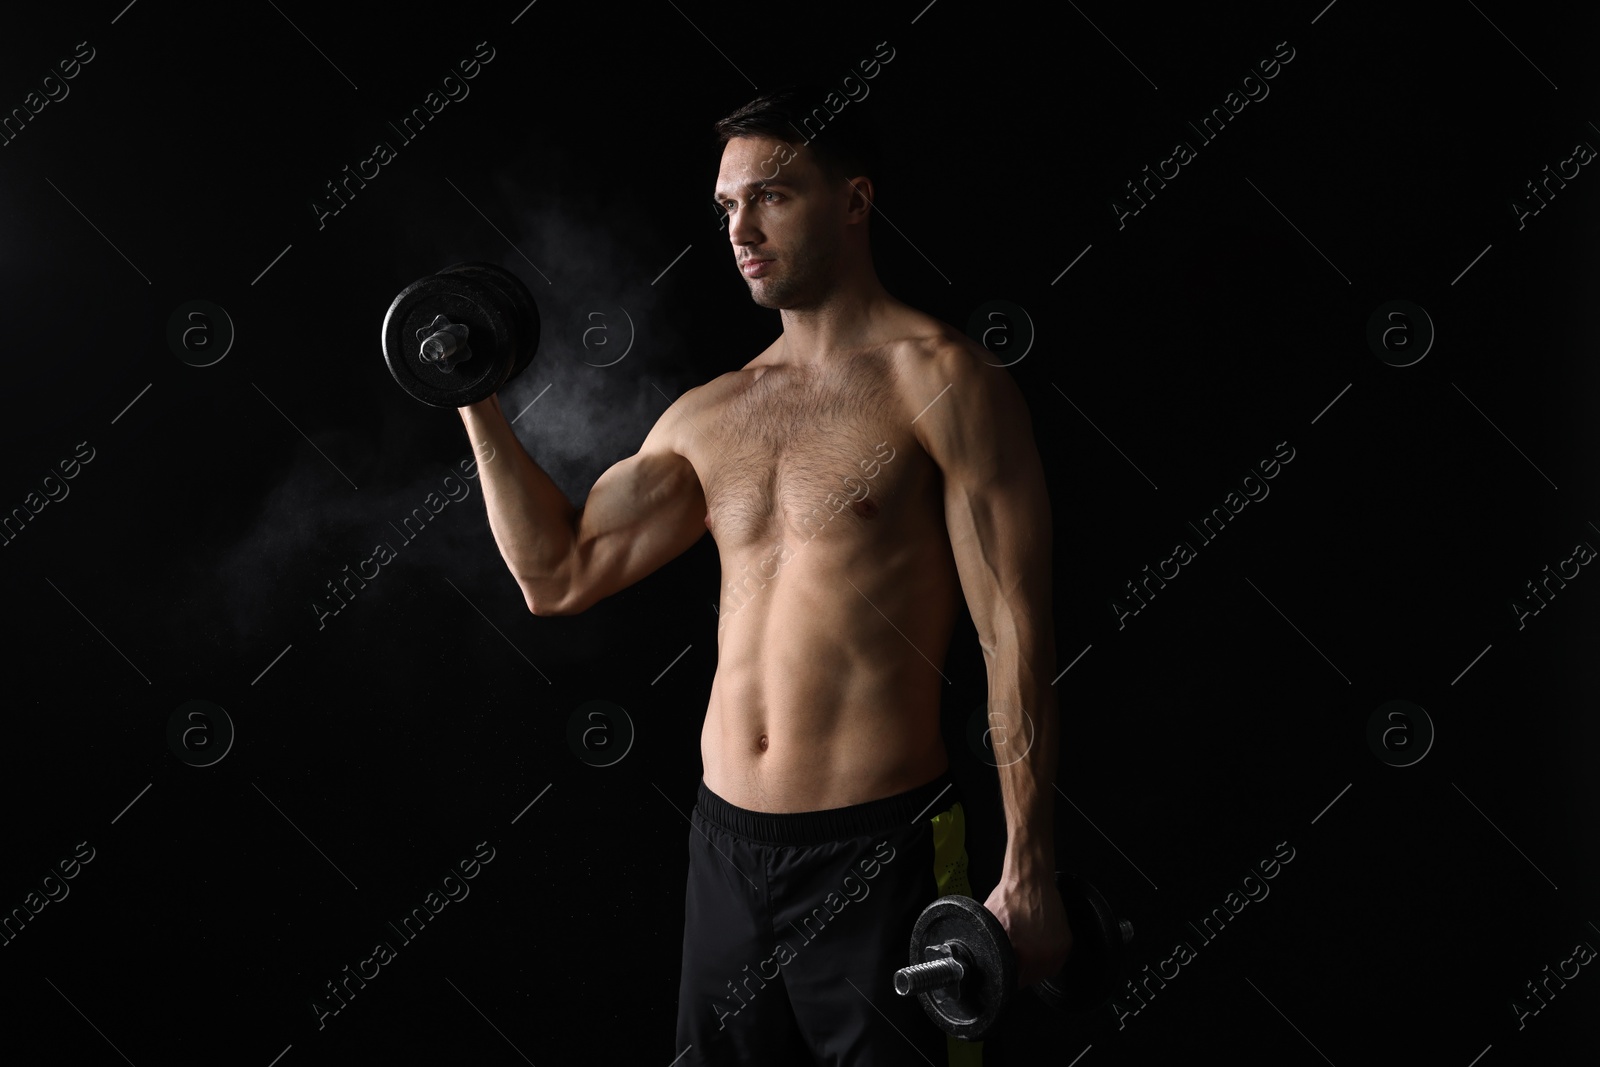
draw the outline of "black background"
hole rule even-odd
[[[708,204],[717,156],[709,125],[753,93],[799,77],[837,80],[886,41],[894,51],[859,104],[886,133],[874,242],[880,276],[897,296],[961,328],[990,299],[1025,308],[1036,336],[1010,371],[1028,395],[1053,500],[1061,742],[1058,848],[1136,923],[1135,968],[1190,940],[1199,954],[1137,1014],[1067,1039],[1023,1013],[1004,1039],[1016,1062],[1149,1062],[1534,1064],[1592,1049],[1599,980],[1586,968],[1520,1028],[1511,1002],[1582,940],[1597,946],[1595,579],[1586,568],[1520,628],[1510,602],[1583,540],[1597,545],[1594,292],[1597,178],[1589,165],[1520,226],[1511,201],[1582,141],[1597,146],[1592,17],[1559,5],[1230,5],[830,4],[788,8],[677,4],[393,5],[357,17],[290,2],[222,8],[142,1],[7,16],[0,107],[10,110],[85,39],[95,56],[0,154],[0,252],[9,384],[2,509],[22,508],[83,441],[94,458],[0,549],[8,625],[1,907],[8,914],[82,840],[95,857],[0,953],[9,1042],[73,1063],[672,1062],[688,826],[715,650],[717,557],[711,540],[579,617],[533,618],[493,547],[476,482],[342,610],[320,621],[312,603],[470,454],[456,414],[417,406],[390,381],[377,346],[383,312],[402,285],[460,259],[497,261],[529,282],[545,320],[539,360],[502,395],[526,447],[577,503],[684,389],[743,364],[777,335],[777,316],[752,305]],[[966,743],[987,682],[970,624],[951,646],[943,714],[953,765],[970,798],[975,892],[987,896],[1004,850],[994,773]],[[481,840],[496,851],[470,889],[320,1031],[309,1003]],[[1120,629],[1111,601],[1281,441],[1295,449],[1270,489]],[[197,698],[224,707],[237,735],[220,763],[188,767],[166,742],[173,710]],[[620,763],[596,769],[568,746],[568,719],[590,699],[625,707],[637,737]],[[167,344],[169,317],[197,298],[224,307],[237,333],[224,360],[194,368]],[[1395,298],[1425,307],[1437,336],[1420,362],[1394,367],[1366,343],[1369,317]],[[1368,718],[1390,699],[1423,706],[1435,735],[1421,761],[1394,768],[1367,744]],[[483,40],[495,56],[410,145],[388,130]],[[1295,856],[1214,943],[1189,930],[1282,841]],[[1286,40],[1294,56],[1210,145],[1187,129]],[[1198,156],[1120,228],[1111,200],[1182,138]],[[398,155],[320,226],[311,202],[382,138]]]

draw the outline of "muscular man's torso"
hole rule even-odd
[[[939,392],[928,373],[930,333],[945,328],[920,315],[906,323],[924,335],[850,352],[821,366],[784,361],[781,339],[741,370],[723,375],[700,389],[676,447],[695,466],[707,504],[706,523],[718,546],[722,569],[718,624],[718,664],[700,741],[707,788],[737,806],[770,812],[822,810],[866,802],[922,785],[949,766],[938,725],[943,663],[960,598],[959,580],[946,531],[940,470],[915,439],[912,421]]]

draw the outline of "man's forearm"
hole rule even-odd
[[[565,594],[565,567],[574,545],[577,511],[562,491],[528,455],[501,411],[497,394],[483,401],[458,409],[476,456],[491,530],[504,560],[524,591],[531,610],[541,603],[554,604]]]
[[[1055,868],[1053,792],[1058,762],[1059,715],[1053,687],[1031,667],[1049,665],[1047,654],[1028,655],[1014,648],[995,657],[990,664],[989,730],[998,772],[1007,830],[1007,843],[1001,879],[1023,881],[1036,877],[1053,879]]]

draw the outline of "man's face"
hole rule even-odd
[[[806,307],[819,302],[836,276],[842,242],[844,209],[850,193],[844,181],[833,182],[819,169],[809,149],[767,137],[735,137],[725,145],[714,197],[728,216],[728,233],[735,257],[756,304],[770,308]]]

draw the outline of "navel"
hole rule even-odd
[[[871,519],[876,517],[879,511],[879,505],[867,496],[852,503],[852,508],[861,518]]]

